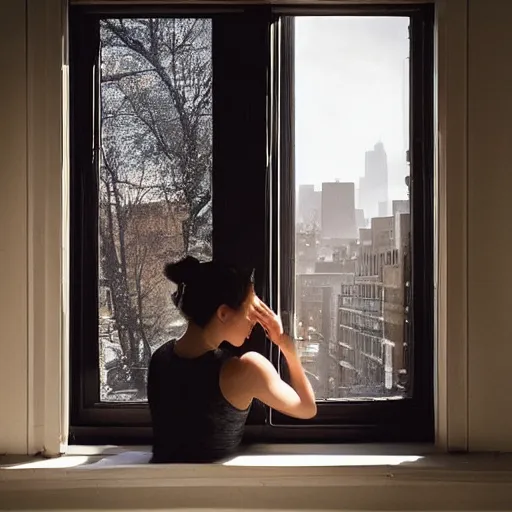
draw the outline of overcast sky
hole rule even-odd
[[[343,181],[354,182],[357,189],[359,179],[364,173],[364,154],[379,140],[383,142],[388,155],[390,199],[403,199],[407,197],[404,177],[406,172],[404,151],[408,145],[406,138],[408,127],[408,59],[409,53],[408,18],[332,17],[296,17],[296,58],[295,62],[296,96],[296,168],[297,184],[315,184],[319,188],[322,181]]]

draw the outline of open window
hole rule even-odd
[[[150,354],[161,344],[183,332],[184,323],[170,301],[171,286],[163,276],[163,265],[191,253],[202,259],[217,258],[256,269],[258,293],[265,295],[267,231],[265,198],[267,183],[266,83],[268,44],[268,17],[266,9],[204,10],[163,9],[158,11],[103,6],[85,8],[77,6],[71,9],[70,31],[71,47],[72,185],[71,241],[72,433],[75,440],[149,437],[149,414],[146,402],[146,378]],[[266,346],[262,331],[255,332],[248,346],[264,352]],[[250,420],[265,411],[256,407]]]
[[[274,26],[273,67],[274,123],[278,126],[274,136],[273,199],[280,217],[273,222],[275,283],[274,298],[296,340],[300,355],[318,399],[318,415],[313,421],[301,422],[272,411],[269,422],[283,430],[283,436],[293,435],[312,440],[321,426],[324,438],[380,440],[433,440],[433,74],[433,12],[429,6],[388,6],[384,8],[312,9],[280,9]],[[286,366],[274,349],[273,356],[286,376]]]
[[[181,333],[185,324],[170,303],[171,286],[162,275],[163,263],[191,253],[202,259],[218,258],[256,269],[256,291],[282,313],[285,325],[294,335],[319,401],[318,417],[305,423],[289,419],[256,403],[248,420],[247,438],[257,440],[429,440],[433,434],[433,212],[432,9],[427,6],[356,7],[331,9],[248,7],[186,7],[114,6],[103,4],[70,7],[71,151],[71,331],[72,367],[71,442],[147,442],[151,435],[145,391],[149,356],[159,345]],[[244,350],[260,350],[286,373],[286,368],[261,331],[256,329]]]

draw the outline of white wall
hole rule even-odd
[[[0,106],[0,326],[0,452],[20,453],[44,451],[49,454],[59,453],[66,434],[67,407],[65,373],[66,361],[64,317],[62,255],[68,243],[63,234],[63,185],[66,167],[63,148],[66,144],[64,116],[66,97],[63,85],[66,72],[62,25],[63,0],[3,0],[0,4],[0,68],[2,72]]]
[[[469,400],[469,436],[471,450],[512,450],[512,41],[512,0],[469,0],[468,121],[468,266]]]
[[[439,0],[442,23],[438,28],[439,42],[438,94],[440,131],[439,226],[439,291],[438,402],[437,428],[441,445],[447,449],[512,450],[512,315],[512,265],[508,262],[512,253],[511,203],[512,169],[509,150],[512,146],[512,101],[508,91],[512,83],[512,0]],[[0,452],[21,453],[45,450],[54,453],[65,436],[66,400],[60,400],[68,386],[60,377],[65,374],[65,340],[60,331],[62,292],[60,288],[62,233],[61,229],[62,143],[62,41],[60,0],[3,0],[0,4],[0,69],[4,70],[0,100],[0,370]]]
[[[27,277],[28,247],[27,230],[27,109],[26,96],[27,92],[26,55],[26,6],[24,1],[1,1],[0,6],[0,68],[2,72],[0,103],[0,320],[0,451],[7,451],[24,453],[27,449],[27,396],[28,368],[27,363],[28,325],[27,318],[28,308]]]

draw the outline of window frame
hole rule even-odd
[[[410,198],[412,259],[411,263],[412,313],[413,365],[411,369],[411,397],[398,400],[385,401],[319,401],[317,417],[307,422],[290,418],[276,411],[270,411],[270,423],[282,439],[290,436],[306,441],[316,438],[316,431],[321,430],[325,438],[340,440],[367,441],[434,441],[434,296],[433,279],[434,257],[434,205],[434,129],[433,68],[434,4],[416,4],[415,5],[355,6],[336,8],[329,6],[291,8],[283,7],[276,9],[284,21],[289,17],[325,15],[352,16],[408,16],[410,41]],[[280,52],[284,62],[274,80],[283,82],[288,93],[280,94],[277,86],[273,92],[280,97],[281,140],[272,141],[280,150],[277,169],[272,169],[274,187],[279,190],[279,200],[283,206],[280,210],[280,226],[274,230],[274,243],[279,245],[280,256],[272,261],[276,272],[281,267],[279,290],[274,293],[273,300],[280,305],[286,319],[293,318],[294,311],[295,273],[281,270],[293,268],[295,260],[295,189],[293,145],[294,120],[293,91],[293,22],[284,22]],[[283,368],[286,377],[286,363],[274,346],[270,357],[277,366]]]
[[[149,410],[146,403],[107,403],[99,401],[99,346],[97,342],[98,262],[92,255],[97,253],[97,155],[100,142],[98,138],[98,104],[94,100],[93,83],[100,83],[94,67],[99,55],[99,19],[107,17],[176,17],[191,18],[206,17],[212,19],[213,103],[213,162],[212,178],[213,200],[213,257],[255,268],[257,292],[263,297],[267,296],[268,281],[260,277],[267,275],[265,251],[267,236],[265,202],[260,201],[267,187],[266,149],[267,145],[266,78],[269,8],[256,6],[227,8],[207,6],[146,8],[99,6],[92,7],[72,6],[70,12],[71,217],[70,300],[71,376],[70,441],[78,443],[122,441],[126,443],[147,440],[151,437]],[[267,355],[267,344],[262,329],[256,329],[243,350],[257,350]],[[248,420],[248,424],[264,424],[266,415],[264,407],[255,406]],[[237,46],[230,44],[230,38],[246,39],[246,44]],[[242,225],[247,227],[247,235],[233,237],[233,232],[239,232]],[[239,127],[247,118],[251,120],[242,132]],[[247,170],[247,176],[239,172],[242,166]]]
[[[228,256],[241,264],[255,266],[257,292],[281,312],[293,312],[293,295],[283,292],[294,288],[294,271],[283,274],[284,262],[294,261],[294,183],[290,186],[293,157],[287,149],[293,141],[291,103],[279,98],[280,111],[276,110],[277,80],[269,70],[269,57],[280,50],[275,44],[271,47],[270,34],[281,17],[308,15],[411,16],[411,170],[411,212],[422,212],[412,216],[411,232],[424,235],[413,239],[412,283],[416,306],[413,310],[414,330],[422,334],[420,343],[414,343],[413,399],[385,402],[319,403],[318,417],[307,422],[289,419],[256,403],[246,424],[246,441],[432,441],[434,436],[433,299],[433,4],[399,5],[319,6],[179,6],[71,6],[70,11],[71,214],[70,336],[71,340],[71,418],[70,443],[146,443],[152,438],[147,404],[126,404],[100,403],[93,399],[99,386],[98,343],[92,349],[86,344],[96,326],[83,320],[91,314],[97,318],[97,286],[97,267],[85,261],[83,247],[94,248],[94,221],[84,221],[90,211],[97,212],[97,202],[88,192],[96,186],[91,178],[91,148],[98,148],[98,141],[93,141],[93,127],[98,118],[92,116],[91,60],[94,56],[94,45],[89,44],[100,17],[212,17],[223,30],[213,30],[212,54],[214,83],[213,112],[213,237],[214,257]],[[258,328],[244,350],[258,350],[279,366],[279,354]],[[252,226],[251,235],[234,246],[231,240],[241,219]],[[238,192],[242,183],[238,172],[242,163],[251,181],[242,198]],[[246,37],[245,53],[230,44],[229,36]],[[232,62],[241,62],[249,61],[242,73]],[[236,80],[243,80],[245,88],[230,86]],[[278,249],[279,258],[272,257],[268,247]],[[283,135],[278,141],[276,125],[279,121]],[[274,215],[278,202],[288,206]],[[242,110],[226,108],[239,101]],[[252,214],[247,220],[237,213]],[[248,114],[253,122],[243,123]],[[256,33],[259,38],[256,42],[251,39]]]

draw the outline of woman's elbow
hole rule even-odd
[[[300,419],[311,419],[315,417],[317,413],[317,407],[316,402],[314,402],[306,407],[305,406],[301,412]]]

